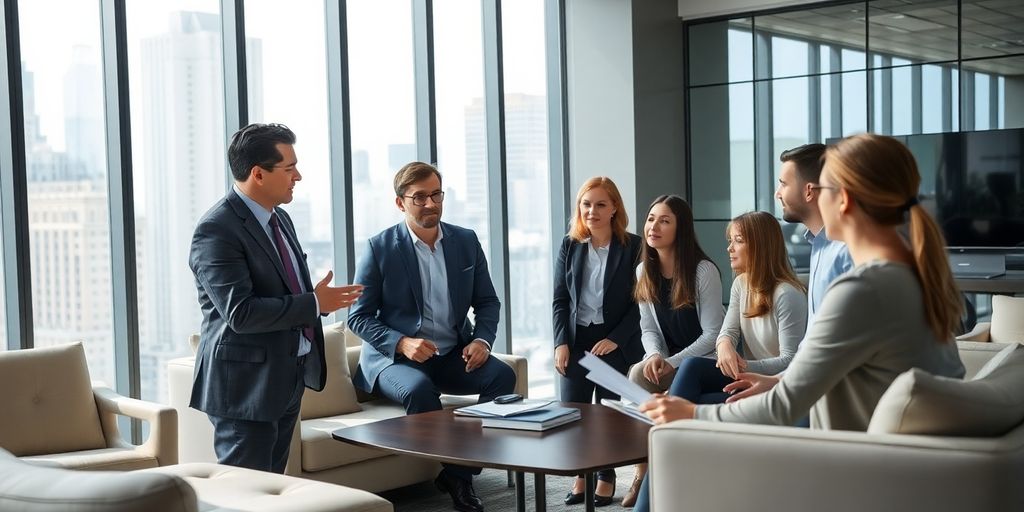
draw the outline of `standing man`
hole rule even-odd
[[[283,474],[288,456],[289,446],[305,387],[322,390],[327,379],[320,316],[350,305],[360,296],[361,286],[331,287],[332,271],[314,287],[292,221],[280,205],[292,202],[295,183],[301,179],[293,146],[296,140],[294,133],[282,124],[251,124],[232,135],[227,157],[235,182],[231,190],[201,218],[194,232],[189,263],[195,276],[203,318],[190,406],[206,412],[215,429],[215,449],[219,463]]]
[[[514,390],[515,376],[511,368],[489,354],[496,335],[500,305],[489,276],[485,256],[474,231],[440,221],[444,196],[440,173],[431,164],[412,162],[401,168],[394,178],[395,204],[405,215],[405,220],[371,238],[357,266],[355,281],[365,287],[362,297],[349,313],[349,326],[364,340],[354,383],[366,392],[375,392],[404,405],[408,414],[442,409],[439,393],[468,394],[479,393],[481,403]],[[482,512],[483,506],[472,485],[472,476],[481,469],[445,464],[435,483],[439,489],[450,494],[456,511]],[[475,326],[466,316],[472,306]]]
[[[826,235],[822,218],[818,205],[820,187],[818,183],[824,161],[825,144],[812,143],[781,152],[780,159],[782,163],[778,187],[775,196],[781,203],[784,221],[792,223],[801,222],[807,229],[804,236],[811,246],[810,265],[808,285],[808,307],[807,324],[808,330],[813,322],[814,315],[828,287],[837,277],[850,269],[854,265],[844,242],[829,240]]]

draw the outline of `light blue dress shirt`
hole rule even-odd
[[[246,195],[235,184],[234,190],[249,208],[266,233],[270,241],[272,246],[276,247],[272,230],[269,223],[272,213]],[[311,341],[307,339],[300,331],[300,343],[297,356],[303,356],[308,354],[311,350]],[[286,250],[288,250],[291,260],[292,266],[296,276],[302,276],[298,264],[298,260],[290,245],[286,243]],[[309,291],[305,289],[305,285],[300,278],[299,285],[304,293]],[[317,301],[316,310],[317,316],[319,313],[319,306]]]
[[[807,330],[809,331],[816,312],[830,284],[838,277],[848,271],[854,266],[845,243],[828,239],[825,233],[825,229],[823,226],[816,235],[807,230],[804,236],[811,246],[807,301],[808,299],[807,322]]]
[[[436,346],[440,355],[446,354],[457,346],[458,340],[452,316],[443,246],[443,231],[438,228],[438,236],[433,249],[419,238],[406,223],[412,241],[420,276],[423,300],[422,322],[415,336],[432,341]]]

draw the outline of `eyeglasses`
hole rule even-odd
[[[830,190],[837,191],[841,188],[840,187],[834,186],[812,185],[810,188],[814,190],[826,189]]]
[[[414,205],[422,207],[422,206],[426,206],[428,196],[435,204],[439,204],[443,202],[445,193],[442,191],[438,191],[431,194],[416,194],[409,196],[401,196],[405,198],[411,198]]]

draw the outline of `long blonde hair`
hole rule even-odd
[[[614,238],[624,245],[628,240],[626,228],[628,224],[628,216],[624,207],[621,195],[614,182],[609,177],[599,176],[588,179],[580,188],[577,194],[572,218],[570,222],[568,236],[575,241],[582,242],[591,236],[590,232],[582,218],[580,203],[586,193],[592,189],[600,187],[609,195],[615,212],[611,219],[611,225]]]
[[[926,320],[938,340],[948,342],[957,331],[963,307],[962,300],[949,266],[944,237],[933,218],[918,202],[918,192],[921,179],[914,157],[906,147],[894,138],[872,134],[861,134],[846,138],[826,150],[826,166],[837,185],[846,190],[866,215],[881,225],[896,226],[905,223],[905,214],[909,211],[910,247],[913,253],[914,269],[921,284]]]
[[[799,280],[790,265],[781,228],[777,219],[771,214],[759,211],[743,213],[734,218],[726,228],[726,238],[730,238],[730,229],[735,228],[746,243],[746,265],[742,273],[745,277],[749,291],[744,316],[748,318],[758,317],[771,312],[774,292],[779,283],[785,282],[802,291],[807,290]]]

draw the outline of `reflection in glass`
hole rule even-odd
[[[948,61],[957,59],[957,0],[877,0],[869,3],[869,46],[873,54],[896,55],[916,62],[924,62]]]
[[[694,85],[719,84],[729,82],[744,81],[753,79],[753,51],[749,18],[739,19],[691,25],[688,31],[689,84]]]
[[[841,74],[842,100],[842,136],[846,136],[867,131],[867,115],[866,72],[845,73]]]
[[[1013,1],[995,2],[988,0],[961,0],[961,59],[970,59],[984,57],[1001,57],[1021,53],[1022,37],[1024,30],[1024,15],[1020,2]]]
[[[957,75],[953,70],[956,66],[944,65],[923,65],[921,73],[922,79],[921,96],[921,113],[922,127],[920,133],[933,133],[953,131],[958,129],[954,116],[954,104],[953,91],[957,90],[959,81]]]
[[[809,78],[792,78],[772,81],[772,164],[773,172],[772,185],[778,184],[782,164],[778,157],[782,151],[802,145],[812,141],[809,123],[810,117],[809,106]],[[772,212],[778,212],[779,204],[773,200],[774,188],[762,191],[763,204],[772,204]]]
[[[23,68],[29,231],[34,343],[37,348],[78,341],[83,342],[92,378],[114,386],[111,268],[108,203],[107,198],[99,8],[95,4],[64,0],[23,0],[18,3]],[[75,23],[55,22],[54,12],[62,18]]]
[[[334,268],[331,226],[330,163],[326,72],[324,7],[322,2],[296,2],[281,10],[279,2],[268,0],[247,0],[245,9],[246,23],[250,122],[284,123],[297,134],[296,149],[302,181],[296,185],[293,202],[282,206],[292,217],[314,284]],[[334,321],[332,316],[322,319],[325,324]],[[279,64],[289,62],[287,73]]]
[[[530,397],[555,397],[551,338],[552,330],[552,309],[551,301],[553,257],[551,249],[553,236],[561,237],[563,233],[551,233],[551,213],[548,198],[550,177],[547,154],[547,109],[544,31],[544,0],[519,0],[502,3],[503,66],[505,73],[505,126],[507,165],[509,270],[511,277],[509,310],[511,314],[512,353],[526,357],[530,369]]]
[[[219,5],[216,0],[194,3],[194,10],[184,11],[169,5],[141,0],[127,1],[129,77],[131,100],[137,269],[139,291],[140,370],[142,399],[167,402],[166,361],[191,353],[187,337],[199,331],[201,320],[194,278],[186,262],[195,223],[226,192],[227,179]]]
[[[354,241],[356,258],[361,258],[369,238],[385,228],[400,222],[403,216],[394,203],[393,176],[406,163],[417,160],[412,17],[412,7],[410,1],[394,0],[347,0],[347,8],[351,131]]]
[[[977,130],[1001,128],[1017,128],[1024,127],[1024,56],[970,61],[963,62],[962,69],[965,96],[963,106],[965,114],[970,113],[973,108],[975,126],[971,127],[965,117],[963,130]]]
[[[758,36],[786,38],[793,41],[810,41],[825,46],[819,56],[820,70],[824,72],[864,69],[865,23],[864,2],[787,12],[755,17],[754,25]],[[777,48],[773,41],[771,52],[772,57],[771,62],[757,58],[758,63],[771,64],[773,69],[757,69],[756,74],[757,78],[776,78],[804,74],[799,72],[793,73],[791,66],[800,66],[806,69],[808,60],[806,52],[800,51],[793,53],[787,48]],[[844,54],[839,67],[840,62],[829,57],[828,47],[835,49],[844,48]],[[846,57],[845,52],[860,53],[860,59]],[[775,63],[787,63],[782,67],[776,66]]]
[[[449,0],[434,3],[434,46],[436,94],[438,167],[444,178],[446,197],[443,216],[445,221],[475,230],[486,254],[488,251],[490,234],[488,228],[488,185],[484,91],[482,26],[481,3],[477,0]]]
[[[695,221],[694,225],[696,236],[702,248],[719,270],[721,275],[723,295],[722,300],[725,305],[729,300],[729,294],[734,276],[729,263],[726,236],[726,228],[732,217],[726,219],[710,221]]]
[[[777,77],[782,77],[804,75],[809,73],[807,56],[809,48],[808,43],[780,37],[772,37],[772,76]]]
[[[753,83],[745,83],[725,86],[713,86],[690,89],[690,127],[691,167],[693,174],[692,186],[693,210],[696,218],[713,219],[724,219],[754,208],[754,158]]]

